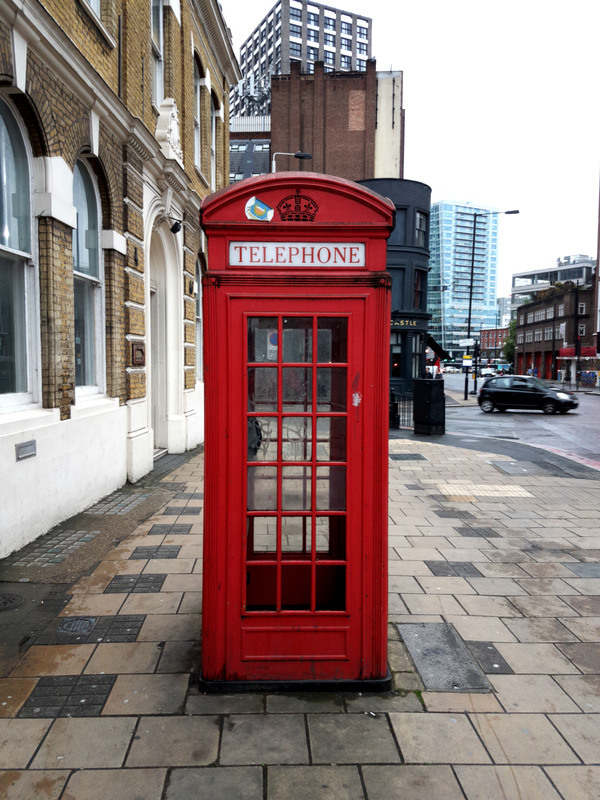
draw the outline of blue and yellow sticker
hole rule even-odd
[[[247,218],[251,220],[264,221],[271,221],[275,210],[254,196],[247,201],[245,208]]]

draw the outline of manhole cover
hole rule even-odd
[[[4,611],[14,609],[22,604],[24,599],[21,595],[12,593],[0,593],[0,611]]]
[[[57,629],[59,633],[68,633],[70,634],[75,633],[88,632],[93,628],[96,622],[96,618],[90,617],[73,617],[65,620]]]

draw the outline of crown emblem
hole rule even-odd
[[[295,221],[310,222],[314,221],[318,208],[318,204],[311,198],[305,195],[301,195],[300,189],[296,189],[295,194],[287,197],[280,201],[277,206],[277,210],[282,221]]]

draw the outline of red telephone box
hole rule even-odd
[[[206,690],[234,691],[260,683],[314,688],[332,681],[383,688],[387,685],[387,499],[390,278],[386,271],[386,240],[393,226],[394,204],[352,182],[316,173],[276,173],[246,180],[205,198],[200,220],[208,239],[208,271],[203,277],[205,384],[205,473],[202,680]]]

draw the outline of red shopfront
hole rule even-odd
[[[386,271],[386,240],[393,225],[394,205],[353,182],[311,173],[280,173],[241,182],[204,200],[200,219],[208,240],[208,271],[203,277],[204,342],[206,403],[202,684],[209,690],[233,691],[260,683],[312,687],[338,682],[385,688],[387,683],[387,496],[390,279]]]

